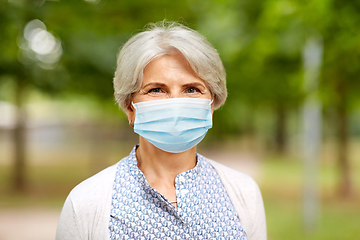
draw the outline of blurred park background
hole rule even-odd
[[[118,49],[128,38],[142,30],[147,23],[167,20],[180,22],[202,33],[219,51],[227,72],[228,99],[225,105],[214,113],[214,125],[197,150],[204,155],[246,172],[256,179],[262,191],[267,215],[269,240],[324,239],[360,240],[360,78],[360,0],[354,0],[160,0],[156,1],[142,0],[0,0],[0,240],[12,239],[23,230],[28,239],[53,239],[57,219],[66,196],[73,187],[86,178],[126,156],[137,142],[137,137],[129,126],[125,114],[120,111],[114,101],[112,83]]]

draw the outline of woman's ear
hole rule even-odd
[[[135,119],[136,111],[132,104],[130,103],[127,108],[126,111],[126,113],[128,117],[129,125],[133,127]]]

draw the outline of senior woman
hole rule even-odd
[[[200,34],[193,30],[176,23],[161,22],[152,25],[146,30],[132,37],[122,48],[118,57],[117,66],[114,80],[115,98],[119,105],[127,114],[130,125],[139,136],[139,144],[135,146],[129,155],[117,163],[81,183],[71,191],[64,205],[59,221],[56,238],[60,240],[71,239],[233,239],[266,240],[266,226],[264,209],[261,194],[257,185],[250,177],[206,158],[196,152],[196,146],[203,138],[212,124],[212,112],[224,103],[227,95],[225,71],[217,51]]]

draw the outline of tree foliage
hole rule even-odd
[[[91,95],[102,101],[113,103],[112,79],[115,70],[116,54],[120,46],[132,35],[142,30],[146,23],[164,20],[180,21],[201,32],[218,50],[226,66],[229,96],[226,105],[215,113],[215,125],[212,134],[214,140],[222,136],[235,135],[252,130],[259,110],[270,109],[273,113],[274,123],[270,134],[280,147],[287,142],[286,121],[290,113],[296,111],[301,105],[305,95],[303,84],[302,50],[307,39],[315,34],[322,37],[324,52],[319,87],[326,112],[334,111],[338,121],[336,126],[339,130],[340,158],[347,170],[346,143],[348,129],[349,115],[359,105],[360,33],[357,28],[360,22],[360,0],[264,0],[217,0],[213,1],[201,0],[173,1],[168,0],[154,1],[145,0],[125,1],[89,1],[8,0],[0,2],[0,26],[1,32],[0,53],[0,85],[6,81],[13,81],[17,87],[17,93],[25,93],[27,88],[34,88],[52,95],[60,93]],[[39,56],[24,49],[24,28],[31,21],[37,19],[44,23],[48,32],[61,41],[61,57],[50,65],[43,62]],[[23,96],[19,95],[14,102],[21,106]]]

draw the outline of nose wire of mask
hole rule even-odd
[[[169,98],[171,99],[156,100],[136,103],[132,103],[136,111],[134,126],[134,131],[155,146],[167,152],[176,153],[183,152],[190,149],[198,144],[203,139],[207,132],[212,126],[212,122],[211,103],[213,102],[208,99],[184,98]]]

